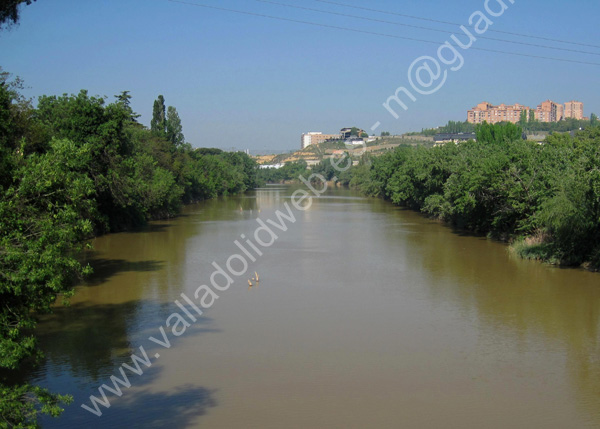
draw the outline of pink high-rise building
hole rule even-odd
[[[528,121],[530,117],[530,108],[520,104],[509,105],[501,104],[496,106],[484,101],[468,111],[467,122],[478,124],[485,121],[489,123],[508,122],[517,123],[520,119],[524,110]],[[582,102],[572,101],[562,104],[547,100],[540,104],[534,112],[535,119],[541,122],[556,122],[567,118],[584,119]]]
[[[508,122],[516,123],[520,120],[522,112],[524,111],[528,113],[530,109],[529,107],[519,104],[509,105],[502,104],[495,106],[487,102],[484,102],[479,104],[468,112],[468,122],[478,124],[485,121],[489,123]]]
[[[556,103],[550,100],[546,100],[537,107],[535,114],[535,119],[541,122],[557,122],[564,118],[564,105]]]
[[[565,102],[564,118],[572,118],[580,120],[584,118],[583,106],[582,102],[575,101],[571,101],[566,103]]]

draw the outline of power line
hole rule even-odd
[[[401,26],[448,34],[448,31],[434,28],[408,24],[372,18],[364,17],[342,13],[323,10],[321,9],[311,8],[287,4],[269,0],[254,0],[258,2],[277,5],[285,7],[316,12],[326,14],[352,18],[362,20]],[[552,46],[529,43],[483,36],[478,36],[479,39],[483,39],[527,46],[564,51],[600,56],[600,53],[567,48],[563,48]]]
[[[169,2],[182,4],[204,8],[223,11],[251,16],[296,23],[313,26],[371,35],[404,40],[440,45],[440,41],[436,41],[389,34],[357,29],[353,28],[343,27],[300,20],[289,18],[281,17],[234,9],[220,7],[180,0],[168,0]],[[471,47],[470,49],[474,50],[518,56],[541,59],[581,64],[600,66],[600,63],[582,61],[536,55],[518,53],[484,48]]]
[[[352,5],[344,3],[327,0],[313,0],[317,2],[335,5],[350,8],[374,12],[390,15],[399,16],[412,19],[438,23],[459,26],[464,24],[459,23],[416,16],[370,8]],[[505,31],[490,29],[490,32],[500,33],[514,36],[530,38],[561,43],[568,44],[590,47],[600,48],[600,45],[596,45],[550,38],[542,36],[537,36]]]

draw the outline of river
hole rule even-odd
[[[456,231],[413,212],[343,189],[329,189],[305,211],[294,210],[297,219],[249,267],[249,275],[239,278],[178,338],[170,334],[170,349],[148,341],[149,336],[162,339],[159,330],[171,313],[181,311],[174,301],[208,283],[215,262],[223,266],[231,254],[241,253],[234,240],[254,234],[258,219],[276,219],[275,210],[283,210],[293,187],[269,186],[241,196],[232,196],[185,207],[182,217],[153,223],[142,231],[109,235],[95,239],[88,258],[96,273],[77,292],[70,304],[41,319],[37,333],[47,358],[32,372],[31,381],[76,398],[59,419],[43,419],[44,427],[77,428],[135,427],[208,428],[350,428],[445,427],[478,428],[525,427],[568,428],[600,427],[600,275],[576,269],[562,269],[514,257],[502,243]],[[108,393],[111,406],[99,418],[81,407],[109,379],[143,345],[153,363],[141,376],[128,373],[131,384],[119,397]],[[256,270],[261,282],[247,285]]]

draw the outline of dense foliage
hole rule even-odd
[[[3,0],[0,6],[0,28],[8,25],[15,24],[19,21],[19,5],[24,4],[29,5],[36,0]]]
[[[0,73],[0,372],[0,427],[36,427],[36,413],[59,415],[61,403],[68,402],[69,397],[53,394],[33,385],[8,383],[13,370],[40,357],[32,332],[38,314],[49,312],[58,295],[68,297],[76,280],[90,271],[74,257],[89,238],[96,234],[129,228],[153,219],[176,215],[182,203],[243,191],[256,186],[256,164],[245,153],[226,153],[218,149],[194,149],[183,140],[181,123],[175,109],[169,106],[160,124],[162,132],[147,129],[135,121],[137,116],[131,109],[127,91],[118,95],[116,102],[107,104],[105,99],[89,96],[85,90],[76,95],[41,96],[36,109],[18,94],[19,81],[10,81],[7,73]]]
[[[366,160],[353,170],[350,184],[371,195],[384,197],[396,204],[416,209],[465,229],[486,233],[498,238],[515,239],[515,247],[522,256],[537,258],[575,266],[589,261],[595,266],[600,266],[600,127],[591,127],[577,133],[574,138],[569,134],[550,135],[542,145],[521,139],[521,129],[513,124],[483,125],[477,128],[477,142],[471,141],[459,145],[451,144],[436,148],[402,147],[380,157]]]
[[[568,132],[583,129],[597,125],[597,119],[594,113],[592,114],[589,120],[580,120],[572,118],[567,118],[557,122],[542,122],[535,120],[523,121],[518,124],[524,129],[524,131],[531,133],[542,131],[543,132]]]
[[[309,174],[307,164],[303,159],[295,162],[286,162],[283,167],[277,169],[273,168],[261,169],[258,174],[261,181],[269,183],[282,183],[288,181],[298,180],[299,176],[302,175],[306,178]]]
[[[596,115],[592,113],[589,120],[579,120],[572,118],[567,118],[557,122],[541,122],[534,119],[533,115],[528,116],[524,110],[520,120],[517,124],[525,133],[546,132],[566,132],[584,129],[598,125],[598,119]],[[416,135],[433,136],[439,133],[474,133],[477,125],[467,122],[453,121],[449,121],[446,125],[436,128],[423,129],[419,132],[406,133],[409,135]],[[499,125],[506,125],[511,123],[499,123]]]
[[[466,121],[465,122],[455,121],[449,121],[446,125],[436,128],[421,129],[421,132],[411,132],[406,135],[416,135],[433,136],[439,133],[471,133],[475,131],[475,124],[470,123]]]

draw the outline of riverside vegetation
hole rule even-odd
[[[573,266],[588,264],[594,267],[600,267],[600,127],[593,125],[579,132],[573,137],[569,134],[555,134],[548,136],[543,144],[522,140],[522,128],[513,124],[484,124],[476,128],[477,141],[431,148],[419,147],[401,147],[378,158],[365,158],[351,172],[349,184],[369,195],[382,197],[396,204],[417,210],[463,229],[487,234],[492,237],[512,241],[512,247],[521,257],[541,259],[549,262]]]
[[[151,128],[147,129],[136,121],[138,116],[131,110],[129,92],[121,92],[111,104],[82,90],[78,95],[41,96],[36,107],[20,95],[20,81],[0,71],[0,427],[37,427],[37,415],[41,413],[56,416],[62,411],[61,405],[70,401],[70,397],[56,394],[24,382],[15,382],[15,371],[42,358],[33,334],[37,314],[50,312],[58,296],[70,297],[75,281],[92,271],[77,260],[77,252],[83,249],[87,240],[96,235],[133,228],[153,219],[175,216],[184,203],[241,192],[257,186],[256,163],[244,153],[226,153],[218,149],[194,149],[185,142],[178,113],[174,107],[165,108],[163,96],[155,100]]]

